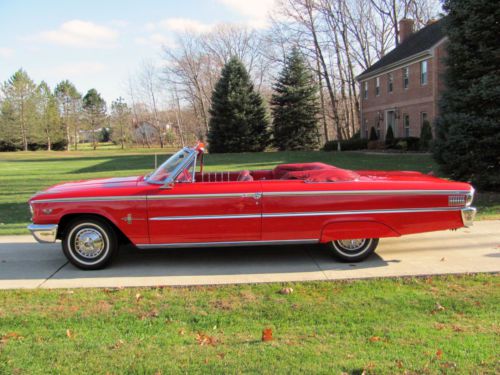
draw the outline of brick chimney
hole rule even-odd
[[[414,26],[414,20],[404,18],[406,19],[401,19],[399,22],[399,42],[400,44],[404,42],[413,32]]]

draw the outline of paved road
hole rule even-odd
[[[315,245],[301,246],[289,246],[162,250],[137,250],[130,247],[121,249],[120,255],[108,269],[97,271],[82,271],[67,263],[60,249],[60,244],[38,244],[29,236],[0,236],[0,289],[21,288],[57,288],[186,285],[273,282],[340,279],[481,272],[500,272],[500,220],[476,222],[473,228],[423,234],[381,240],[376,254],[364,262],[355,264],[336,262],[324,248]]]

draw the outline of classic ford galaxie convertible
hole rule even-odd
[[[38,242],[53,242],[60,238],[64,253],[71,263],[82,269],[99,269],[109,263],[120,242],[130,242],[139,249],[214,246],[233,246],[324,243],[337,259],[352,262],[361,261],[374,252],[380,238],[424,232],[459,228],[472,225],[476,210],[471,206],[474,190],[469,184],[449,181],[412,171],[352,171],[321,163],[281,164],[270,170],[246,170],[230,172],[203,172],[203,144],[191,148],[187,147],[174,154],[154,172],[146,176],[100,179],[59,184],[35,195],[29,200],[33,223],[28,227]]]

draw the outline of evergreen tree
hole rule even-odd
[[[389,126],[387,130],[386,136],[385,139],[385,145],[389,147],[393,145],[394,141],[394,134],[392,126]]]
[[[74,149],[77,150],[78,138],[78,133],[80,126],[81,100],[81,95],[76,88],[73,83],[67,80],[64,80],[57,85],[54,91],[60,107],[62,124],[64,129],[67,146],[67,150],[69,150],[71,139],[71,133],[73,133],[74,143]]]
[[[489,0],[444,0],[444,9],[449,13],[445,20],[446,34],[448,38],[448,50],[446,78],[447,89],[443,94],[440,104],[440,116],[437,121],[437,137],[434,149],[434,157],[441,164],[443,171],[455,179],[473,182],[476,186],[486,189],[500,189],[500,62],[499,58],[500,8],[497,2]]]
[[[377,141],[378,139],[378,138],[375,128],[372,126],[370,130],[369,140],[372,141]]]
[[[285,65],[278,79],[273,88],[275,90],[271,100],[273,119],[273,126],[274,144],[280,150],[307,150],[316,149],[319,143],[318,120],[319,109],[318,98],[318,88],[314,82],[312,74],[307,67],[302,56],[298,50],[294,48],[285,61]]]
[[[97,147],[98,137],[97,131],[101,128],[105,118],[106,112],[106,104],[104,100],[100,95],[95,89],[90,89],[84,97],[83,100],[83,108],[86,114],[87,119],[93,147],[94,151]]]
[[[241,61],[233,56],[222,69],[221,77],[215,87],[212,97],[212,105],[210,111],[210,117],[208,138],[210,151],[215,153],[253,151],[263,151],[269,142],[268,120],[262,98],[256,91],[244,66]]]
[[[422,125],[419,143],[420,149],[423,151],[428,151],[433,137],[430,123],[426,120],[427,121],[424,121]]]
[[[23,69],[19,69],[8,81],[4,83],[2,90],[4,95],[4,101],[2,110],[8,115],[10,121],[8,123],[17,129],[11,129],[12,139],[13,143],[20,143],[23,150],[27,151],[29,143],[35,130],[33,126],[37,116],[37,104],[36,85],[33,81]]]
[[[46,82],[42,81],[37,88],[38,92],[39,116],[40,117],[39,126],[41,132],[40,137],[40,143],[46,144],[48,151],[52,150],[52,144],[55,142],[60,142],[62,139],[62,135],[60,123],[60,119],[57,100]]]

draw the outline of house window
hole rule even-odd
[[[409,85],[409,67],[404,67],[402,70],[403,85],[404,89],[407,89]]]
[[[426,85],[428,82],[428,64],[427,60],[425,60],[420,62],[420,67],[421,75],[420,77],[421,85]]]
[[[364,99],[367,99],[368,97],[368,81],[365,81],[364,84]]]
[[[380,77],[376,77],[375,93],[377,97],[378,96],[380,95]]]
[[[368,139],[369,135],[368,128],[368,121],[365,117],[364,122],[364,126],[363,124],[364,130],[365,137],[364,138]]]
[[[405,137],[409,137],[410,135],[410,118],[408,114],[404,114],[403,116],[403,120],[404,130]]]
[[[388,92],[391,93],[393,92],[393,73],[388,73],[387,77],[388,85]]]

